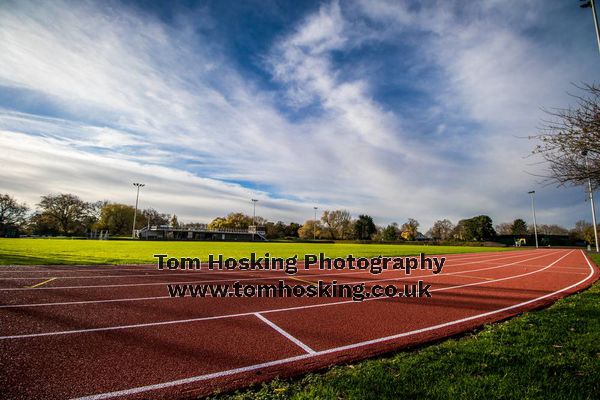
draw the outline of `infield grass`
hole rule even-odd
[[[0,265],[17,264],[23,265],[34,264],[144,264],[156,263],[155,254],[165,254],[176,257],[198,257],[203,260],[207,259],[208,254],[222,254],[226,257],[240,258],[249,256],[252,251],[260,255],[268,252],[271,256],[286,257],[297,255],[302,258],[305,254],[318,254],[323,251],[329,257],[349,256],[348,255],[373,257],[381,255],[390,256],[401,256],[418,254],[422,252],[428,254],[470,253],[511,250],[511,248],[487,247],[412,245],[392,244],[321,243],[253,242],[197,242],[163,241],[112,240],[57,239],[0,239]]]

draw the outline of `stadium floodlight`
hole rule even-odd
[[[600,52],[600,29],[598,21],[596,5],[595,4],[595,0],[580,0],[580,1],[585,3],[579,5],[582,8],[590,8],[592,9],[592,13],[596,35],[598,47]]]
[[[132,234],[132,238],[135,238],[135,233],[136,219],[138,206],[139,194],[140,188],[145,186],[145,184],[139,183],[133,183],[133,185],[137,187],[136,201],[135,206],[134,217],[133,221]]]
[[[316,233],[317,215],[317,211],[318,207],[314,206],[314,215],[313,232],[313,240],[316,240]]]
[[[533,190],[528,192],[528,195],[529,193],[531,197],[532,211],[533,216],[534,232],[536,248],[539,248],[538,241],[537,229],[536,218],[535,207],[534,198],[535,190]]]
[[[595,205],[594,203],[593,190],[591,182],[591,177],[589,172],[588,161],[588,150],[581,151],[584,158],[588,184],[589,197],[591,205],[592,217],[592,222],[595,240],[596,253],[600,252],[598,236],[596,220]]]
[[[258,201],[258,199],[251,199],[251,200],[253,204],[253,226],[254,228],[252,234],[252,240],[254,240],[254,234],[256,230],[256,225],[255,221],[256,215],[256,204]]]

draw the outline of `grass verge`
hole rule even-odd
[[[600,399],[600,280],[586,291],[560,300],[547,309],[527,313],[511,320],[486,326],[480,332],[449,340],[414,351],[403,351],[387,357],[368,360],[351,365],[333,367],[323,373],[313,373],[296,380],[276,380],[242,391],[213,398],[223,400],[274,399],[450,399]],[[600,255],[591,255],[595,262],[600,266]]]
[[[95,240],[67,239],[22,239],[0,239],[0,265],[16,264],[20,265],[39,264],[116,264],[156,263],[155,254],[165,254],[176,257],[200,257],[204,262],[209,254],[222,254],[227,257],[241,258],[248,257],[252,251],[260,255],[269,252],[271,256],[288,257],[295,255],[302,257],[306,254],[318,254],[323,251],[329,257],[347,256],[351,254],[355,256],[375,257],[380,255],[395,256],[413,255],[422,252],[429,254],[469,253],[512,250],[510,248],[488,247],[376,244],[338,243],[288,243],[266,242],[185,242],[181,241]]]

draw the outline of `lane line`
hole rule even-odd
[[[259,313],[254,313],[255,316],[275,330],[309,354],[313,354],[316,352],[307,345],[283,329]]]
[[[31,286],[25,287],[28,288],[32,288],[30,289],[36,288],[48,283],[58,278],[55,277],[53,277],[37,284]]]
[[[494,283],[507,280],[516,278],[530,275],[545,271],[566,257],[573,253],[576,250],[572,250],[547,266],[538,270],[512,276],[495,279],[490,281],[470,283],[451,287],[440,288],[436,289],[431,289],[430,292],[439,291],[443,291],[452,289],[461,288],[480,285],[487,283]]]
[[[276,278],[289,278],[291,275],[278,275],[280,276],[244,278],[237,279],[233,278],[229,279],[218,279],[193,281],[171,282],[155,282],[134,284],[121,284],[99,285],[64,286],[60,287],[42,287],[34,289],[28,288],[0,288],[0,291],[36,290],[52,290],[75,289],[105,288],[120,287],[156,286],[170,284],[185,284],[204,283],[223,282],[237,280],[241,281],[254,280],[266,280]],[[524,254],[519,254],[521,255],[496,258],[482,261],[481,260],[457,264],[452,267],[483,263],[517,257],[522,257]],[[301,275],[304,277],[332,276],[339,276],[339,271],[338,273],[324,274],[326,273]],[[519,261],[520,262],[549,256],[561,251],[554,251],[537,257]],[[361,274],[368,273],[368,271],[351,271],[345,272],[342,274]],[[391,270],[389,269],[384,272],[402,272],[402,270]]]
[[[252,315],[257,312],[263,314],[279,312],[299,310],[322,307],[345,304],[355,304],[370,301],[388,299],[388,297],[382,297],[374,298],[372,297],[359,302],[352,300],[348,300],[336,302],[331,302],[283,308],[222,315],[216,316],[202,317],[179,320],[154,322],[106,327],[80,329],[65,331],[57,331],[18,335],[0,336],[0,340],[30,338],[37,337],[84,333],[117,330],[155,326],[178,324],[230,318]],[[430,292],[442,290],[450,290],[456,288],[486,284],[496,282],[494,281],[484,281],[465,285],[460,285],[437,289],[430,290]],[[507,278],[501,278],[495,281],[505,280],[513,278],[512,276]],[[531,274],[545,270],[543,269],[531,272]],[[561,257],[561,259],[572,252],[572,251]],[[524,276],[521,274],[514,277]],[[491,267],[495,269],[500,267]],[[511,265],[516,263],[506,264]]]
[[[0,274],[13,272],[18,273],[46,273],[50,274],[54,272],[105,272],[131,271],[158,271],[155,264],[124,264],[104,265],[75,265],[71,268],[51,268],[57,266],[65,267],[62,265],[52,265],[44,266],[49,268],[38,270],[0,270]],[[485,257],[496,257],[503,254],[519,253],[522,255],[540,251],[538,250],[507,250],[500,251],[473,253],[467,253],[431,254],[427,253],[426,256],[444,257],[448,258],[453,257],[453,261],[471,260],[476,258]],[[21,265],[0,265],[0,269],[5,268],[17,267],[34,268]],[[406,255],[394,255],[386,257],[403,257],[418,256],[414,254]],[[137,268],[121,268],[119,267],[137,266]],[[227,273],[227,271],[220,271],[216,270],[212,272],[220,272]],[[303,260],[299,264],[303,266]],[[544,252],[549,249],[543,249]],[[207,263],[202,263],[203,266]]]
[[[289,279],[295,280],[301,282],[307,283],[313,286],[316,286],[317,284],[318,283],[314,282],[298,278],[294,276],[291,276]]]
[[[590,269],[589,274],[583,279],[571,285],[556,291],[530,300],[495,310],[436,325],[398,334],[329,349],[315,352],[314,354],[307,354],[233,369],[181,379],[127,389],[85,396],[72,399],[73,400],[100,400],[123,396],[131,395],[183,385],[218,378],[224,377],[290,363],[316,357],[384,342],[431,331],[456,325],[512,310],[546,299],[573,288],[585,282],[594,275],[594,269],[584,253],[584,257]]]
[[[137,301],[150,300],[175,299],[168,296],[151,296],[152,297],[114,299],[98,300],[89,300],[69,302],[40,303],[28,304],[10,304],[0,305],[0,309],[5,308],[34,307],[62,305],[74,305],[118,302]],[[427,275],[428,279],[439,277],[458,275],[462,273],[470,273],[502,268],[523,262],[546,257],[557,253],[556,251],[551,253],[511,263],[482,268],[472,269],[472,270],[443,273],[436,275]],[[400,281],[418,277],[420,276],[409,276],[403,275],[398,277],[375,280],[369,280],[370,283],[389,281]],[[306,277],[335,276],[343,279],[342,275],[355,274],[360,272],[348,272],[340,274],[326,274],[306,275]],[[259,278],[239,279],[242,280],[262,280]],[[201,283],[208,283],[212,281],[201,281]],[[288,275],[283,278],[293,278]],[[194,282],[183,282],[183,284],[188,283],[196,283]],[[310,282],[312,286],[315,283]]]
[[[482,280],[493,280],[493,278],[481,277],[472,276],[463,274],[457,274],[453,276],[462,277],[463,277],[475,279]]]

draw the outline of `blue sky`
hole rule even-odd
[[[572,226],[577,219],[590,219],[582,188],[545,187],[535,175],[544,173],[544,165],[529,155],[535,143],[525,138],[537,132],[544,114],[540,109],[570,105],[573,83],[598,82],[600,63],[590,12],[579,8],[577,1],[413,1],[362,0],[301,2],[272,0],[231,2],[50,2],[4,1],[0,5],[0,92],[0,188],[33,206],[45,193],[73,192],[90,201],[102,199],[130,203],[134,201],[133,181],[145,182],[140,205],[175,214],[183,221],[205,221],[231,211],[252,212],[251,198],[259,198],[258,213],[271,220],[302,221],[311,218],[313,204],[321,209],[346,208],[356,215],[367,212],[380,224],[417,218],[425,229],[438,218],[460,219],[486,213],[497,223],[530,216],[528,190],[537,189],[538,222]]]

